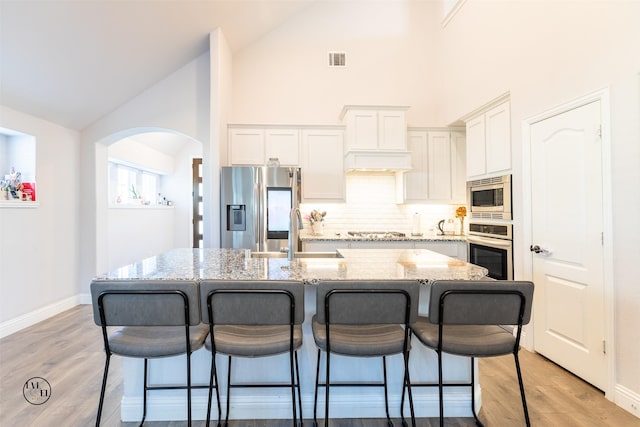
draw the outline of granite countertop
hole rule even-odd
[[[93,280],[190,280],[213,279],[238,280],[300,280],[312,284],[320,280],[360,280],[383,279],[387,280],[416,279],[426,283],[433,280],[457,279],[462,280],[479,280],[485,278],[488,272],[485,268],[471,264],[424,249],[340,249],[339,252],[344,258],[302,258],[289,261],[287,258],[245,258],[245,249],[202,249],[178,248],[98,276]]]
[[[347,231],[337,231],[339,232],[327,231],[321,235],[314,235],[309,230],[305,229],[300,232],[299,239],[304,242],[323,241],[351,241],[400,242],[406,241],[411,242],[467,242],[467,235],[435,235],[431,233],[426,233],[421,236],[412,236],[410,232],[402,231],[406,235],[401,237],[395,236],[374,237],[376,238],[353,236],[349,235]]]

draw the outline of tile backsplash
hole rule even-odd
[[[373,173],[369,174],[347,174],[346,179],[346,203],[304,204],[300,205],[304,217],[314,209],[327,212],[325,219],[325,234],[350,231],[395,231],[411,233],[415,212],[420,215],[420,231],[426,235],[435,234],[437,222],[443,219],[455,218],[455,211],[458,205],[406,204],[396,204],[396,178],[394,174]]]

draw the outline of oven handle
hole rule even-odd
[[[486,246],[509,249],[512,245],[512,241],[508,240],[489,238],[485,238],[476,236],[470,237],[469,235],[468,239],[468,243],[482,244]]]

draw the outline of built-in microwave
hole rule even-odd
[[[506,175],[497,177],[468,181],[467,186],[471,219],[495,219],[512,220],[511,187],[511,175]]]

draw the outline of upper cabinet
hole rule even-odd
[[[399,202],[406,203],[465,203],[465,185],[466,181],[464,173],[465,167],[465,132],[446,130],[428,130],[412,129],[407,132],[408,147],[411,152],[412,169],[403,174],[402,185],[396,193],[403,196]]]
[[[345,143],[345,160],[344,165],[346,170],[361,169],[368,169],[407,170],[410,166],[410,154],[407,150],[407,133],[406,112],[409,107],[399,106],[353,106],[349,105],[344,107],[340,115],[346,126]]]
[[[345,182],[343,166],[343,145],[344,131],[340,128],[325,127],[327,128],[306,128],[302,130],[302,197],[305,202],[315,200],[327,202],[332,201],[345,201]]]
[[[511,168],[511,141],[510,118],[510,102],[506,101],[485,111],[471,118],[466,121],[466,161],[467,179],[473,179],[506,174]]]
[[[229,141],[229,163],[233,166],[259,166],[266,165],[270,158],[278,158],[281,166],[298,166],[302,168],[302,197],[304,201],[340,202],[345,200],[345,182],[343,162],[344,156],[344,126],[301,126],[297,127],[272,125],[261,126],[247,125],[230,125],[228,129]]]
[[[360,150],[387,150],[394,151],[407,149],[406,138],[407,127],[406,120],[406,112],[408,107],[359,106],[358,106],[345,106],[340,116],[346,123],[346,138],[345,151]]]
[[[274,126],[263,127],[257,126],[229,126],[229,165],[265,165],[270,158],[277,158],[282,166],[300,166],[300,132],[298,128]]]

